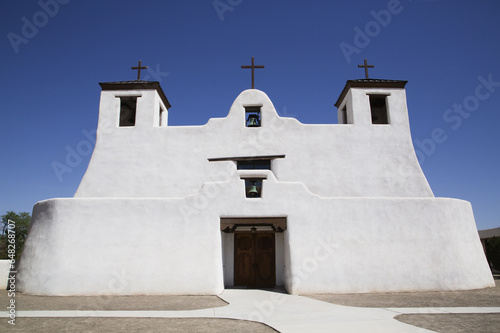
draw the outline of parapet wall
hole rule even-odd
[[[53,199],[40,202],[34,207],[32,224],[18,271],[18,288],[23,292],[48,295],[149,294],[220,294],[224,288],[222,241],[220,226],[220,217],[263,217],[286,216],[287,226],[279,252],[283,254],[283,276],[276,280],[283,282],[288,292],[294,294],[372,292],[432,290],[461,290],[489,287],[494,285],[478,236],[470,203],[461,200],[442,198],[335,198],[321,197],[309,192],[303,183],[279,183],[269,170],[264,181],[262,198],[245,198],[243,181],[238,174],[226,182],[205,183],[197,194],[182,199],[146,198],[91,198]]]

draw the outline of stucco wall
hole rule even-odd
[[[115,95],[124,95],[118,91],[102,91],[96,145],[87,171],[74,197],[183,197],[196,193],[204,182],[226,180],[237,170],[233,162],[208,162],[209,158],[267,155],[287,155],[282,159],[273,160],[273,171],[280,181],[300,181],[312,192],[321,196],[342,197],[433,197],[432,192],[418,163],[411,141],[404,89],[390,89],[352,88],[347,96],[349,108],[353,108],[354,124],[306,125],[292,118],[283,118],[278,116],[272,103],[265,93],[253,89],[242,92],[234,102],[227,117],[210,119],[206,125],[201,126],[157,127],[156,120],[155,91],[129,91],[130,94],[143,94],[138,100],[136,127],[117,127],[119,103]],[[391,125],[372,125],[370,121],[368,93],[375,92],[389,93],[388,103]],[[244,105],[262,105],[262,128],[246,128]]]
[[[177,200],[147,199],[140,200],[122,199],[54,199],[40,202],[34,207],[32,225],[25,246],[18,271],[18,288],[24,292],[53,295],[130,294],[217,294],[223,291],[219,225],[207,222],[208,216],[200,216],[187,222],[179,219]]]
[[[478,237],[470,203],[460,200],[434,197],[418,163],[411,141],[404,89],[351,88],[344,100],[352,125],[303,125],[295,119],[279,117],[267,95],[257,90],[246,90],[236,98],[226,118],[212,119],[204,126],[163,127],[158,125],[159,97],[155,90],[102,91],[96,145],[87,171],[73,199],[48,199],[35,204],[31,227],[18,270],[18,289],[29,293],[53,295],[136,294],[217,294],[232,283],[232,236],[220,233],[220,219],[230,217],[286,217],[288,229],[277,238],[277,282],[284,285],[290,293],[330,293],[470,289],[495,286]],[[211,161],[207,159],[261,155],[286,155],[272,161],[272,170],[237,170],[235,161]],[[388,96],[389,125],[371,125],[368,96],[371,92]],[[136,126],[118,128],[119,95],[138,95]],[[243,177],[263,177],[262,198],[246,198]],[[246,128],[244,106],[261,106],[262,128]]]
[[[108,293],[115,294],[218,294],[224,288],[223,254],[220,224],[220,217],[254,217],[287,216],[288,229],[283,233],[284,283],[289,293],[356,292],[471,289],[493,286],[493,281],[479,241],[470,204],[462,200],[440,198],[326,198],[310,193],[303,184],[278,182],[270,171],[261,171],[265,176],[262,198],[246,198],[244,192],[243,171],[238,171],[226,182],[205,183],[197,194],[183,199],[84,198],[46,200],[35,205],[32,225],[18,271],[18,288],[24,292],[59,295]]]
[[[0,260],[0,288],[1,290],[5,290],[7,288],[8,284],[8,280],[10,269],[10,260]]]

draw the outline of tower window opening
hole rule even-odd
[[[347,115],[347,109],[345,104],[344,106],[341,110],[341,115],[340,113],[341,117],[340,122],[342,124],[348,124]]]
[[[389,119],[387,110],[386,95],[369,95],[370,106],[371,112],[372,124],[389,124]]]
[[[135,126],[136,118],[136,114],[137,96],[132,97],[120,97],[120,106],[119,127],[126,127]]]
[[[165,112],[164,110],[160,105],[159,110],[159,126],[162,127],[160,126],[165,126],[166,119],[165,118]]]

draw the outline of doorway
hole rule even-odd
[[[254,230],[251,232],[235,232],[234,237],[234,286],[253,288],[273,288],[276,283],[276,273],[275,232],[256,231]]]
[[[287,217],[221,217],[220,221],[222,260],[222,264],[225,287],[262,288],[273,288],[277,286],[283,286],[285,273],[285,260],[287,229]]]

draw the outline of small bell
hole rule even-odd
[[[256,114],[249,114],[247,121],[247,127],[260,127],[259,118],[260,117]]]
[[[256,182],[252,182],[252,186],[250,188],[249,193],[248,191],[249,197],[258,197],[259,195],[259,193],[257,189]]]

